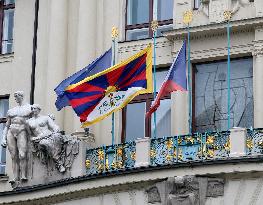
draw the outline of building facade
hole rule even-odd
[[[83,0],[2,0],[0,4],[1,39],[0,74],[0,135],[2,135],[7,110],[15,105],[13,93],[18,90],[23,90],[27,101],[31,104],[36,103],[41,104],[43,113],[55,115],[56,123],[67,133],[77,133],[81,131],[79,119],[69,106],[58,112],[54,104],[56,100],[54,89],[62,80],[86,66],[112,46],[111,28],[115,25],[119,30],[117,54],[118,63],[144,48],[153,41],[152,20],[157,19],[159,24],[156,41],[157,91],[160,87],[168,69],[190,31],[190,82],[191,92],[174,92],[162,99],[160,107],[157,112],[157,138],[155,142],[144,137],[153,137],[153,119],[145,119],[145,114],[154,99],[152,94],[138,96],[121,111],[115,113],[114,144],[125,144],[130,153],[128,158],[132,160],[121,169],[110,164],[111,158],[107,146],[111,144],[112,121],[111,117],[91,126],[89,131],[94,139],[88,147],[104,151],[103,170],[92,166],[93,149],[86,154],[87,145],[83,145],[82,154],[72,168],[78,169],[78,162],[81,171],[73,172],[59,181],[52,180],[45,183],[33,184],[13,190],[8,181],[12,174],[10,154],[4,148],[0,148],[0,203],[15,204],[125,204],[262,204],[262,172],[261,129],[263,125],[263,69],[263,0],[258,0]],[[227,23],[224,11],[231,12],[230,27],[230,53],[231,59],[230,82],[230,127],[242,127],[249,130],[240,129],[224,132],[228,130],[227,121],[228,117],[227,62],[228,51],[227,36]],[[183,23],[183,16],[186,11],[192,11],[193,19],[189,26]],[[173,163],[169,161],[169,151],[173,147]],[[186,148],[178,149],[180,145],[188,147],[190,142],[191,152]],[[218,135],[223,141],[216,141]],[[238,139],[233,138],[237,132]],[[182,200],[184,194],[187,201]],[[115,146],[117,152],[120,147]]]

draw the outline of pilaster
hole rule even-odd
[[[263,100],[263,80],[262,82],[263,76],[263,68],[262,70],[263,64],[263,27],[257,27],[255,30],[255,34],[254,49],[253,54],[254,72],[253,76],[254,88],[254,128],[263,127],[263,108],[262,104]]]

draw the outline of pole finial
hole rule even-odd
[[[118,29],[117,27],[113,26],[112,29],[112,33],[111,31],[112,35],[112,38],[115,39],[117,38],[119,34]]]
[[[158,27],[158,21],[157,20],[153,20],[151,23],[151,28],[153,32],[156,32]]]
[[[230,21],[232,17],[232,12],[228,10],[227,10],[225,11],[224,11],[223,15],[225,20],[228,21]]]
[[[188,25],[192,22],[193,18],[193,12],[190,10],[186,11],[183,13],[183,23],[187,25]]]

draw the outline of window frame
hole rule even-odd
[[[128,22],[128,1],[130,0],[126,0],[126,5],[125,22],[125,41],[127,41],[127,36],[127,31],[131,31],[131,30],[147,28],[149,33],[148,38],[152,38],[153,36],[153,32],[151,28],[151,23],[153,20],[153,5],[155,0],[149,0],[149,22],[145,23],[137,24],[128,25],[127,20]],[[173,19],[166,19],[168,20],[164,20],[158,21],[158,25],[160,26],[169,25],[173,24]],[[129,41],[134,41],[132,40],[128,40]]]
[[[7,118],[5,117],[0,117],[0,124],[5,124],[7,122]],[[7,99],[9,100],[10,96],[9,94],[5,95],[0,95],[0,100]],[[4,166],[6,165],[1,163],[3,162],[1,160],[2,158],[1,153],[2,155],[2,150],[0,150],[1,151],[0,154],[0,165],[4,165]],[[1,172],[0,174],[1,176]]]
[[[195,90],[196,86],[195,79],[195,74],[196,66],[202,64],[209,64],[217,62],[225,62],[228,60],[226,59],[221,59],[219,60],[209,61],[194,63],[192,63],[191,70],[191,77],[192,81],[191,85],[192,95],[191,93],[192,99],[192,106],[191,104],[192,110],[192,124],[191,122],[192,128],[192,133],[197,132],[196,128],[195,111]],[[252,56],[246,56],[242,57],[234,57],[230,59],[230,61],[244,59],[248,59],[254,57]],[[255,67],[251,68],[254,69],[254,68]]]
[[[143,94],[136,96],[133,100],[129,102],[129,104],[140,103],[146,102],[145,103],[146,106],[145,115],[147,111],[148,112],[154,100],[153,93],[149,93],[147,94]],[[127,106],[126,106],[122,109],[121,116],[122,114],[121,131],[121,143],[125,143],[126,141],[126,126],[127,120],[126,116],[127,112]],[[144,136],[146,137],[150,137],[151,139],[151,122],[153,114],[147,119],[145,117],[145,131]],[[157,68],[157,69],[156,73],[164,71],[168,72],[170,68],[171,65],[167,65],[169,66],[161,67]],[[162,97],[161,100],[170,99],[171,99],[171,93],[169,93],[169,94]],[[156,92],[156,96],[158,93],[159,92]]]
[[[4,5],[4,0],[0,1],[0,55],[11,54],[7,52],[8,53],[3,53],[3,34],[4,30],[3,28],[4,24],[3,26],[4,20],[4,11],[7,10],[11,9],[15,9],[15,3]],[[13,38],[12,41],[14,40]],[[11,53],[13,53],[12,51]],[[1,95],[0,97],[1,99]]]
[[[141,103],[145,102],[146,108],[146,112],[148,112],[150,108],[152,103],[154,100],[153,93],[149,93],[151,94],[143,94],[135,97],[129,104],[140,103]],[[121,143],[125,143],[126,141],[126,128],[127,120],[126,116],[127,112],[127,106],[125,106],[122,110],[122,122],[121,139]],[[145,134],[144,132],[145,137],[150,137],[151,139],[151,124],[152,116],[150,116],[147,120],[145,117]],[[171,94],[168,94],[161,98],[161,100],[170,99],[171,99]],[[156,95],[158,94],[157,92]]]

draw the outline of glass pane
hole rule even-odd
[[[0,118],[5,117],[7,112],[9,108],[9,103],[8,99],[0,99]],[[1,165],[1,164],[5,163],[6,159],[6,149],[1,146],[0,147],[0,167]],[[0,145],[2,142],[2,138],[3,130],[5,125],[4,123],[0,123]]]
[[[0,99],[0,118],[5,117],[9,107],[9,103],[8,99]]]
[[[0,147],[0,165],[6,162],[6,149],[1,146]],[[4,123],[0,123],[0,145],[2,142],[2,138],[3,130],[5,125]]]
[[[139,103],[129,104],[127,105],[126,122],[126,141],[133,141],[138,138],[143,138],[145,135],[145,115],[146,105],[143,101],[143,103]]]
[[[161,100],[160,105],[156,112],[156,133],[157,137],[171,136],[171,100],[169,99],[164,99],[166,100]],[[154,127],[155,129],[154,120],[154,114],[152,114],[152,123],[151,121],[152,127],[151,131],[153,137],[154,135]]]
[[[11,53],[13,50],[13,35],[14,17],[14,9],[7,9],[9,10],[4,10],[4,15],[3,30],[3,34],[2,41],[3,39],[2,48],[2,54],[9,53]]]
[[[156,74],[156,91],[158,92],[160,89],[165,78],[168,71],[169,70],[163,70],[161,71],[157,71]]]
[[[195,0],[194,3],[194,8],[197,8],[195,9],[199,8],[200,4],[200,0]]]
[[[169,31],[173,29],[173,25],[171,24],[169,25],[167,25],[158,27],[157,32],[157,36],[160,37],[158,36],[163,36],[162,32]]]
[[[127,25],[131,25],[144,23],[148,23],[149,21],[149,0],[128,0],[127,11]]]
[[[195,78],[195,111],[196,131],[200,132],[211,131],[220,131],[227,130],[227,90],[227,63],[226,61],[220,62],[196,65]],[[253,118],[254,114],[253,103],[253,63],[252,58],[245,59],[231,60],[230,87],[230,103],[231,107],[230,114],[230,126],[246,127],[248,128],[253,126]]]
[[[4,5],[13,4],[15,3],[15,0],[4,0]]]
[[[173,19],[173,1],[175,0],[158,0],[158,4],[157,9],[158,10],[157,19],[160,21],[164,20]]]
[[[128,30],[126,34],[126,40],[135,40],[144,39],[149,37],[149,29],[147,28],[143,29],[140,29]]]

